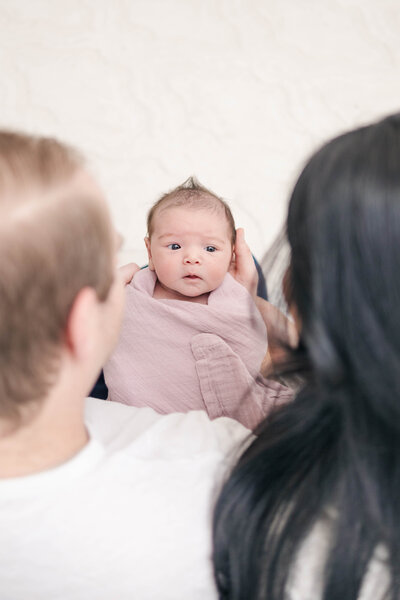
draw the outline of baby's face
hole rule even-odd
[[[178,207],[171,207],[160,211],[154,218],[152,237],[146,241],[149,257],[149,267],[156,272],[160,285],[170,292],[174,293],[179,300],[182,296],[194,297],[206,294],[215,289],[221,284],[228,270],[232,257],[231,234],[226,217],[222,212],[205,209],[197,209]]]

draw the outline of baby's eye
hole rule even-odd
[[[205,249],[207,252],[215,252],[217,250],[216,247],[212,246],[206,246]]]
[[[172,250],[177,250],[181,248],[182,247],[178,244],[174,243],[168,245],[168,248]]]

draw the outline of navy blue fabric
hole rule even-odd
[[[105,382],[104,377],[103,371],[101,371],[100,375],[94,387],[88,396],[106,400],[108,396],[108,389]],[[267,289],[265,277],[257,260],[253,256],[259,278],[257,290],[257,295],[267,300]]]
[[[108,389],[105,382],[104,378],[104,374],[102,370],[100,374],[100,375],[94,387],[88,396],[93,397],[100,399],[106,400],[108,396]]]
[[[253,255],[253,257],[256,267],[258,274],[259,280],[258,278],[257,296],[266,299],[264,300],[268,300],[267,286],[265,277],[263,273],[260,265],[257,261]]]

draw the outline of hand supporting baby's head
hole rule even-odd
[[[219,287],[229,269],[233,255],[236,233],[234,219],[227,203],[204,187],[191,177],[182,185],[161,197],[150,210],[147,221],[148,233],[145,241],[149,259],[149,268],[156,272],[157,280],[154,297],[197,301],[206,303],[209,293]]]

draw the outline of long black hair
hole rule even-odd
[[[382,581],[379,598],[400,598],[400,115],[394,115],[379,122],[342,135],[324,146],[307,163],[292,193],[287,220],[287,235],[291,249],[289,300],[295,306],[301,325],[301,338],[297,352],[308,364],[306,383],[293,402],[269,417],[258,429],[256,439],[244,453],[223,487],[214,515],[214,567],[220,598],[232,600],[282,600],[286,598],[292,576],[307,561],[305,542],[321,521],[327,522],[323,567],[311,598],[326,600],[354,600],[358,598],[368,569],[378,550],[384,550],[388,586]]]

